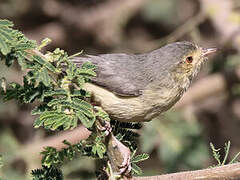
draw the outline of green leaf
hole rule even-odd
[[[45,47],[52,42],[52,40],[48,38],[46,38],[42,40],[40,45],[39,46],[38,48],[37,46],[37,50],[41,50],[44,46]]]
[[[237,159],[239,158],[240,152],[238,152],[229,163],[230,164],[238,162]]]
[[[66,145],[71,146],[71,143],[68,141],[64,139],[62,143]]]
[[[97,153],[97,148],[98,147],[94,146],[92,148],[92,152],[95,156]]]
[[[63,125],[63,129],[66,130],[70,129],[70,128],[74,129],[73,128],[77,127],[77,125],[78,119],[75,117],[70,118],[72,119],[68,118],[70,119],[66,121],[65,122]]]
[[[144,153],[139,155],[138,155],[132,158],[131,161],[133,163],[135,163],[143,161],[148,159],[149,157],[149,155]]]
[[[102,159],[105,152],[106,152],[106,148],[104,144],[102,142],[101,144],[97,144],[97,150],[96,148],[97,152],[97,153],[100,159],[101,158]]]
[[[82,76],[77,76],[77,84],[81,89],[85,83],[86,82],[84,77]]]
[[[70,128],[72,129],[76,127],[77,127],[78,123],[78,118],[73,115],[69,114],[66,114],[62,112],[52,111],[46,111],[42,113],[39,118],[37,118],[33,126],[37,128],[44,125],[44,127],[48,129],[55,130],[59,128],[59,127],[63,127],[64,130],[70,129]],[[86,119],[86,116],[85,117]]]
[[[10,83],[6,93],[4,97],[3,98],[4,102],[5,101],[13,99],[18,99],[21,93],[22,88],[19,84],[15,83]]]
[[[44,67],[38,67],[36,66],[34,70],[31,71],[32,75],[33,73],[32,79],[33,79],[37,82],[35,86],[39,86],[38,85],[41,81],[45,86],[49,87],[50,86],[52,81],[51,77],[50,77],[48,72],[46,68]]]
[[[79,111],[78,112],[82,113],[88,117],[89,118],[95,118],[94,114],[92,110],[84,109],[79,109],[81,108],[75,110]]]
[[[85,101],[78,98],[73,98],[72,100],[74,103],[75,104],[84,109],[92,110],[92,105],[89,103]]]
[[[4,26],[7,27],[13,27],[13,23],[12,22],[5,19],[4,20],[0,20],[0,27]]]
[[[95,119],[94,118],[90,119],[85,116],[82,112],[78,111],[76,111],[76,115],[78,118],[86,128],[88,128],[92,127],[93,123],[94,125]]]
[[[102,119],[102,120],[110,122],[110,118],[108,114],[101,108],[100,107],[96,107],[98,111],[96,114],[96,116]]]
[[[43,66],[45,67],[50,71],[54,72],[58,72],[58,70],[50,63],[44,60],[39,56],[33,56],[33,59]]]
[[[24,57],[18,57],[17,60],[19,65],[20,65],[22,70],[28,69],[27,68],[27,62],[26,62]]]
[[[12,22],[11,22],[7,20],[0,20],[0,51],[4,56],[8,55],[11,51],[14,51],[16,54],[16,51],[22,51],[26,49],[30,49],[36,47],[36,43],[35,43],[32,41],[30,41],[20,32],[11,28],[13,26]]]
[[[6,55],[11,52],[11,47],[8,46],[5,39],[3,38],[1,34],[0,35],[0,50],[3,55]]]
[[[44,123],[43,121],[44,127],[46,127],[47,129],[51,129],[51,128],[56,122],[59,118],[63,118],[62,117],[61,115],[56,115],[54,116],[53,116],[43,119]]]
[[[45,65],[46,61],[44,60],[39,56],[34,55],[33,58],[33,60],[37,61],[37,62],[43,66]]]
[[[34,48],[32,46],[32,44],[23,42],[20,43],[16,44],[14,48],[16,52],[17,51],[22,51],[23,52],[25,50]]]
[[[222,149],[218,148],[220,149],[216,149],[212,143],[210,141],[210,146],[212,150],[213,155],[214,157],[218,163],[218,165],[221,165],[221,163],[220,156],[221,158],[219,151]]]
[[[34,101],[34,99],[41,93],[38,91],[27,91],[24,95],[23,101],[25,102],[23,103],[30,103]]]
[[[33,178],[33,180],[62,180],[64,179],[63,174],[61,170],[62,169],[57,168],[53,166],[51,166],[47,167],[43,165],[42,167],[43,167],[42,169],[38,169],[32,170],[31,174]]]
[[[48,110],[48,109],[45,105],[42,105],[35,107],[31,112],[32,115],[39,115]]]
[[[221,164],[224,165],[225,165],[227,159],[229,154],[230,146],[230,141],[226,142],[228,143],[225,143],[224,149],[225,155],[223,160]]]
[[[43,121],[41,120],[40,119],[39,117],[35,119],[34,124],[33,123],[34,128],[38,128],[42,126],[43,125]]]
[[[134,163],[130,164],[132,165],[132,172],[138,175],[141,175],[142,173],[142,169]]]
[[[71,80],[74,79],[77,69],[76,65],[72,63],[69,63],[68,67],[66,71],[68,78],[69,79]]]
[[[52,99],[48,104],[49,107],[53,107],[59,105],[71,106],[70,105],[70,104],[69,100],[67,100],[64,98],[60,99]]]
[[[94,77],[96,76],[96,72],[95,72],[91,69],[78,69],[78,74],[81,75],[87,76]]]
[[[40,115],[40,120],[42,120],[50,118],[56,116],[62,115],[64,113],[60,113],[55,111],[46,111]]]
[[[49,86],[51,82],[51,79],[46,68],[43,68],[42,72],[40,74],[39,72],[40,78],[40,79],[43,83],[45,86]]]
[[[105,144],[102,143],[102,139],[100,137],[96,137],[95,142],[95,143],[92,147],[92,152],[94,155],[98,155],[98,157],[102,159],[103,158],[105,153],[106,153],[106,148]]]
[[[57,154],[58,156],[56,148],[50,147],[45,147],[45,150],[42,152],[41,153],[43,156],[42,161],[42,165],[49,167],[53,164],[57,164],[61,162],[58,157]]]
[[[76,127],[77,127],[78,123],[78,121],[77,117],[73,117],[72,119],[70,128],[72,129]],[[64,130],[66,130],[65,128]]]
[[[71,97],[81,97],[90,98],[91,97],[91,93],[82,89],[78,90],[79,89],[74,89],[71,95]]]
[[[66,116],[61,116],[63,117],[58,118],[53,124],[51,128],[51,130],[55,130],[64,124],[68,121],[72,121],[70,120],[72,119]]]
[[[5,39],[6,42],[8,42],[8,44],[13,40],[14,36],[13,37],[11,32],[14,32],[12,31],[8,28],[0,28],[0,34],[2,35],[3,39]]]
[[[93,63],[89,62],[86,62],[82,64],[81,68],[84,69],[90,69],[94,70],[96,67]]]
[[[49,97],[64,95],[66,96],[68,93],[65,89],[55,89],[54,91],[52,90],[47,91],[44,93],[44,97],[46,97],[51,96]]]

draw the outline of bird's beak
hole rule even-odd
[[[208,56],[208,55],[213,53],[217,51],[219,49],[215,48],[202,48],[202,56],[206,56],[204,57]]]

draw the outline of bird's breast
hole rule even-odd
[[[134,97],[125,97],[119,96],[99,86],[90,83],[86,83],[84,87],[85,90],[92,92],[93,96],[93,100],[96,102],[113,118],[120,121],[131,122],[138,122],[149,121],[153,118],[157,116],[161,113],[167,110],[171,107],[178,101],[181,96],[181,92],[176,88],[166,89],[160,88],[162,89],[148,89],[144,90],[142,95]]]
[[[158,89],[146,89],[142,97],[142,101],[145,106],[145,108],[147,111],[145,119],[148,120],[150,120],[163,112],[167,111],[169,109],[180,99],[183,94],[184,90],[183,89],[178,87],[179,86],[175,86],[170,88],[166,87],[162,87]]]

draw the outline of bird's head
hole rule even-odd
[[[215,48],[203,48],[196,45],[190,42],[177,42],[175,43],[169,44],[163,47],[168,53],[172,55],[171,60],[169,59],[171,61],[171,65],[169,67],[168,65],[168,70],[173,76],[175,81],[179,83],[179,84],[182,88],[186,89],[189,87],[190,83],[193,78],[199,71],[202,64],[208,59],[208,55],[217,51],[217,49]]]

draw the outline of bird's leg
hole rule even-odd
[[[130,174],[131,169],[131,165],[130,161],[131,153],[130,149],[127,147],[116,138],[113,134],[111,125],[109,121],[105,119],[98,116],[98,118],[96,122],[96,126],[97,128],[100,132],[104,132],[105,140],[105,144],[107,148],[107,154],[109,161],[109,166],[108,171],[109,177],[116,176],[129,176]],[[105,112],[100,108],[102,107],[94,106],[94,110],[97,112]]]

